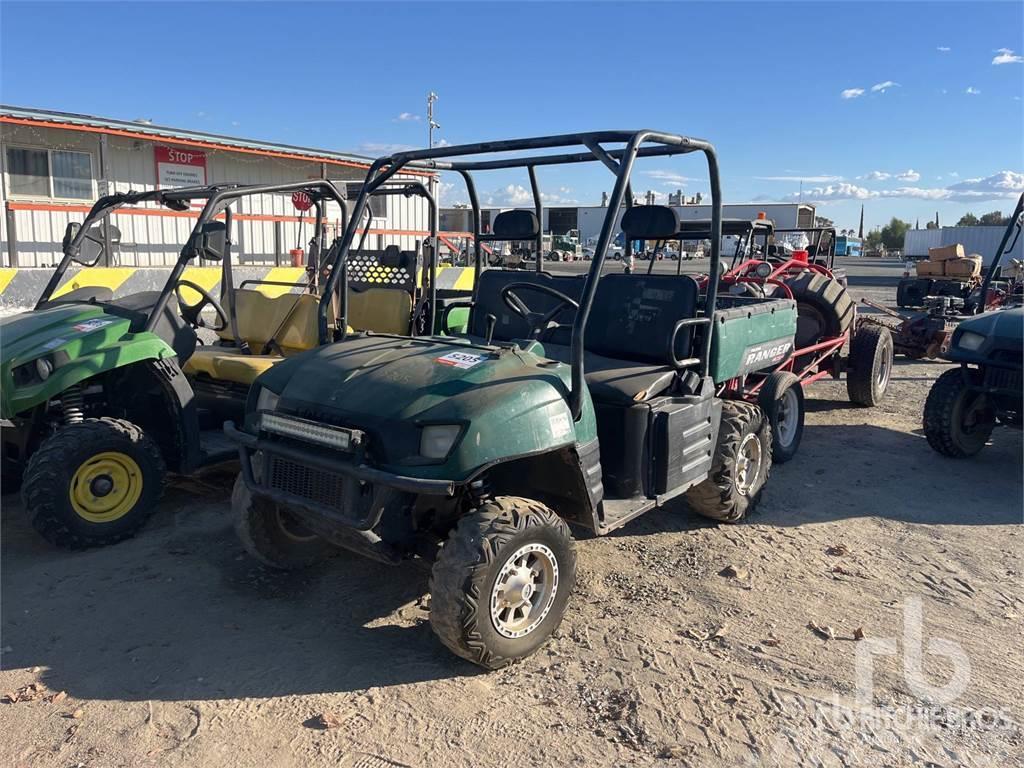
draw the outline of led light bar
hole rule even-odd
[[[273,413],[261,413],[260,418],[260,428],[268,432],[346,451],[361,442],[362,433],[352,430],[320,424],[304,420],[281,416]]]

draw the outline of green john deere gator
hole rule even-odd
[[[542,271],[488,269],[476,279],[467,334],[415,338],[363,332],[284,361],[259,377],[250,391],[244,424],[225,423],[225,433],[238,444],[242,470],[232,496],[240,539],[253,556],[273,568],[308,566],[346,549],[392,564],[415,557],[432,563],[430,623],[451,651],[491,669],[534,652],[560,623],[576,578],[576,556],[570,524],[603,535],[682,495],[693,510],[719,521],[738,522],[756,505],[771,468],[770,425],[757,405],[726,398],[743,375],[781,362],[793,348],[797,312],[793,300],[718,295],[721,200],[716,152],[707,141],[654,131],[610,131],[503,141],[400,153],[375,161],[353,211],[355,221],[373,190],[403,168],[455,171],[465,178],[477,223],[481,220],[472,175],[479,170],[527,169],[539,204],[534,170],[540,166],[598,161],[606,166],[616,180],[588,275],[562,277]],[[705,291],[691,275],[601,274],[623,204],[622,229],[630,240],[676,240],[682,237],[678,216],[671,207],[630,205],[629,182],[636,159],[691,154],[705,156],[712,190],[712,264]],[[512,210],[495,217],[488,240],[528,241],[542,238],[537,210]],[[351,224],[341,243],[342,262],[354,236]]]

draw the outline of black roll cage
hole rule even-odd
[[[1024,194],[1021,194],[1004,232],[992,263],[987,271],[981,287],[980,300],[975,308],[975,313],[980,314],[984,312],[989,288],[995,276],[999,271],[1000,263],[1005,253],[1013,249],[1021,235],[1022,228],[1024,228]],[[1014,238],[1010,243],[1011,234]]]
[[[474,262],[477,276],[482,272],[480,208],[472,173],[479,171],[527,168],[538,221],[542,222],[542,202],[535,173],[537,167],[601,161],[616,178],[574,322],[571,340],[571,385],[569,403],[574,419],[579,419],[582,412],[584,333],[618,215],[623,206],[632,207],[630,180],[634,161],[639,157],[667,156],[703,152],[708,165],[712,201],[711,234],[711,267],[701,320],[709,328],[703,336],[703,349],[698,363],[701,377],[708,374],[711,339],[710,329],[717,300],[722,220],[722,206],[719,170],[714,146],[705,140],[645,129],[577,133],[478,143],[401,152],[374,160],[354,206],[350,220],[342,239],[338,262],[343,268],[333,270],[324,291],[325,295],[337,290],[357,227],[371,194],[404,168],[432,171],[451,171],[459,173],[465,181],[473,212]],[[458,159],[475,156],[582,146],[586,151],[489,159]],[[327,336],[327,306],[321,301],[318,322],[321,339]],[[542,225],[537,235],[537,272],[542,270]],[[622,144],[622,148],[608,149],[603,144]],[[347,326],[347,314],[343,311],[342,328]],[[475,301],[479,280],[475,280],[473,292]]]

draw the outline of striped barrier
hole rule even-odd
[[[54,292],[55,298],[81,287],[108,287],[117,298],[142,292],[160,290],[167,283],[170,267],[92,267],[88,268],[69,268],[62,283]],[[52,274],[52,270],[33,268],[0,268],[0,309],[7,311],[32,308],[35,304]],[[280,283],[304,283],[306,279],[305,269],[301,267],[248,266],[243,265],[232,268],[232,276],[236,285],[252,280]],[[442,266],[437,269],[438,289],[471,291],[474,281],[474,270],[470,268]],[[183,272],[182,279],[196,284],[216,295],[221,283],[222,272],[220,267],[189,267]],[[256,284],[255,288],[269,297],[276,297],[293,290],[286,285]],[[183,287],[182,294],[186,301],[197,301],[199,296]],[[417,281],[422,284],[422,269]]]

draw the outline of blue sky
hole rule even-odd
[[[578,130],[650,127],[708,138],[718,147],[726,202],[796,199],[803,178],[803,196],[842,226],[855,226],[862,201],[869,227],[896,215],[912,222],[935,217],[952,224],[964,211],[1009,210],[1024,184],[1024,4],[1017,2],[668,4],[315,3],[29,4],[2,2],[0,11],[0,98],[5,103],[130,119],[147,118],[164,125],[369,154],[426,144],[425,96],[434,89],[440,138],[453,143]],[[604,170],[590,167],[540,173],[549,202],[596,203],[610,183]],[[639,167],[634,190],[707,192],[706,171],[689,157]],[[485,198],[496,204],[521,201],[527,182],[518,176],[498,174],[478,182]],[[465,196],[453,187],[448,203]]]

